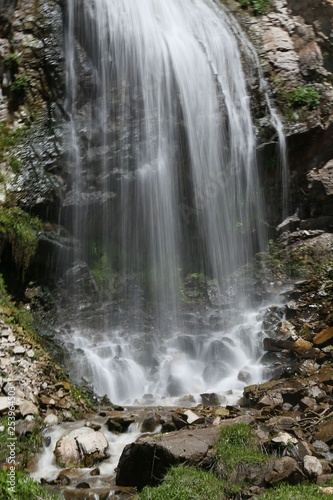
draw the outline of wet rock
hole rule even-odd
[[[144,420],[141,426],[141,432],[154,432],[160,425],[161,424],[160,419],[155,413],[148,415]]]
[[[62,467],[90,467],[108,457],[107,451],[108,447],[108,443],[103,433],[84,427],[79,429],[72,431],[61,438],[59,440],[54,451],[58,465]]]
[[[202,404],[205,406],[218,406],[223,405],[226,399],[219,395],[215,393],[202,393],[204,394],[200,394],[200,396],[202,400]]]
[[[135,486],[140,490],[147,485],[156,485],[160,483],[170,466],[183,463],[187,465],[198,466],[208,466],[212,464],[213,458],[211,451],[213,447],[217,442],[219,438],[220,432],[219,428],[211,427],[212,428],[197,429],[194,434],[192,431],[182,430],[162,435],[159,439],[149,436],[139,438],[136,442],[126,446],[120,458],[117,469],[116,484],[123,486]]]
[[[111,417],[107,420],[106,424],[110,432],[113,432],[117,434],[126,432],[131,424],[134,422],[134,419],[129,418],[125,417]]]

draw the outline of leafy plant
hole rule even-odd
[[[140,500],[217,500],[222,500],[226,498],[223,491],[224,483],[215,477],[212,473],[200,470],[193,467],[180,467],[172,467],[167,474],[162,485],[156,488],[146,487],[139,495]]]
[[[289,100],[292,107],[296,108],[306,106],[310,109],[316,109],[319,105],[321,101],[321,95],[315,87],[308,87],[302,86],[304,87],[298,87],[289,92]]]
[[[268,12],[270,9],[272,5],[272,0],[241,0],[241,3],[242,7],[247,8],[249,7],[252,8],[254,14],[257,15],[262,15]]]

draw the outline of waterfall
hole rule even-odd
[[[245,313],[251,302],[247,294],[239,288],[228,297],[228,308],[235,311],[235,320],[227,322],[218,304],[203,316],[195,311],[186,310],[182,296],[182,283],[185,276],[208,276],[218,295],[231,275],[265,245],[263,201],[258,176],[255,129],[252,118],[244,64],[248,66],[248,79],[256,66],[253,51],[234,20],[216,0],[70,0],[67,9],[66,69],[69,157],[72,172],[68,205],[72,205],[73,233],[82,242],[80,259],[99,263],[103,282],[109,290],[113,305],[103,318],[103,325],[95,329],[81,326],[67,340],[85,353],[84,360],[75,360],[77,374],[84,373],[92,380],[96,390],[117,402],[140,400],[145,393],[165,398],[214,390],[221,393],[231,387],[241,388],[244,383],[238,372],[243,368],[248,382],[260,376],[260,369],[252,368],[260,355],[260,322],[255,312]],[[211,325],[214,313],[219,318],[213,329]]]

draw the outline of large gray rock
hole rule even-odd
[[[122,486],[135,486],[140,490],[147,485],[156,485],[160,483],[167,471],[172,465],[181,464],[209,467],[213,461],[213,455],[212,450],[219,438],[220,432],[219,428],[214,427],[194,430],[182,430],[161,435],[140,437],[136,442],[126,446],[120,458],[117,469],[116,484]]]
[[[57,443],[54,451],[58,465],[62,467],[91,467],[96,463],[101,461],[109,457],[107,453],[108,446],[108,442],[102,432],[97,432],[92,429],[87,427],[83,427],[72,431],[62,437]]]

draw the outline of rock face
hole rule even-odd
[[[126,446],[121,456],[117,469],[116,484],[123,486],[135,486],[140,490],[147,485],[156,485],[160,483],[166,473],[168,468],[177,464],[183,464],[208,468],[212,465],[213,456],[211,452],[213,447],[217,443],[220,432],[218,428],[210,427],[212,428],[196,429],[195,432],[186,430],[182,430],[152,437],[141,437],[136,442]]]
[[[108,447],[108,442],[103,433],[84,426],[83,428],[72,431],[64,436],[58,441],[54,452],[56,457],[57,463],[62,467],[90,467],[108,457],[107,451]]]

